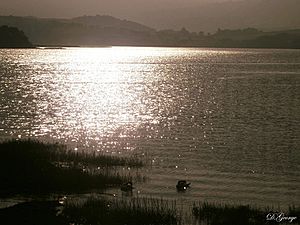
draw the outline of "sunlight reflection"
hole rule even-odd
[[[138,63],[133,63],[146,53],[137,49],[133,51],[128,48],[84,48],[82,49],[71,49],[65,52],[63,56],[60,63],[55,63],[56,67],[54,76],[50,76],[48,82],[51,87],[52,93],[47,93],[50,97],[49,102],[40,102],[40,107],[50,107],[48,117],[43,119],[50,121],[47,123],[41,123],[39,129],[51,133],[55,133],[56,137],[62,139],[67,136],[72,138],[73,141],[88,139],[98,140],[102,137],[113,135],[117,132],[119,136],[126,135],[127,132],[137,127],[145,121],[149,122],[158,120],[145,113],[146,106],[143,100],[145,95],[144,90],[144,84],[150,81],[151,77],[141,76],[145,70],[146,65]],[[127,127],[121,131],[117,130],[121,127]],[[51,129],[56,130],[56,132],[50,132]]]
[[[185,100],[189,95],[188,88],[182,88],[190,76],[197,76],[193,72],[187,76],[185,71],[193,64],[203,63],[204,76],[207,64],[212,55],[224,55],[226,51],[203,49],[162,48],[140,47],[113,47],[111,48],[69,48],[61,50],[36,50],[30,53],[27,58],[23,58],[21,63],[30,68],[31,73],[26,76],[28,90],[23,91],[27,97],[32,96],[31,109],[34,116],[34,125],[28,125],[33,128],[29,131],[29,136],[34,137],[49,136],[53,139],[83,143],[88,146],[92,140],[101,146],[110,145],[108,140],[124,140],[122,149],[127,149],[128,139],[143,136],[150,138],[154,138],[157,127],[162,126],[170,130],[177,120],[178,113],[182,114],[185,109]],[[188,60],[191,64],[183,65],[183,59]],[[197,89],[203,95],[204,86]],[[159,139],[166,138],[160,134]]]

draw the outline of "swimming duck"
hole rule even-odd
[[[125,183],[121,185],[121,190],[125,192],[129,192],[133,190],[134,188],[132,182],[128,181],[130,182]]]
[[[184,191],[189,187],[191,183],[187,183],[187,181],[185,180],[179,180],[176,186],[177,190],[180,191]]]

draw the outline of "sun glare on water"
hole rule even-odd
[[[150,82],[151,77],[144,75],[147,71],[147,65],[139,63],[141,58],[148,54],[147,50],[135,48],[114,47],[116,48],[91,48],[69,49],[47,57],[53,67],[48,71],[43,71],[46,73],[43,82],[47,82],[45,89],[47,89],[47,93],[43,93],[45,96],[38,101],[39,108],[43,108],[48,107],[46,115],[44,110],[39,116],[40,121],[39,130],[43,133],[51,133],[54,138],[65,139],[66,137],[71,138],[75,142],[82,138],[86,139],[99,140],[110,135],[116,135],[127,136],[123,133],[129,132],[139,126],[144,122],[156,122],[155,118],[146,113],[146,106],[143,100],[145,97],[145,83]],[[155,52],[149,48],[150,54]],[[36,79],[41,79],[41,76],[36,76]]]
[[[142,131],[144,136],[148,133],[147,129],[152,129],[163,120],[170,125],[174,119],[173,113],[177,110],[185,97],[185,91],[180,88],[180,79],[186,79],[186,76],[172,76],[179,69],[174,65],[181,65],[181,58],[190,58],[196,55],[201,58],[206,58],[214,52],[207,50],[199,51],[189,49],[138,47],[109,47],[105,48],[70,48],[54,50],[46,50],[40,49],[30,50],[25,57],[16,54],[18,65],[28,72],[24,81],[19,81],[25,85],[20,90],[28,96],[32,96],[32,101],[24,101],[31,110],[34,118],[29,126],[31,128],[23,135],[33,137],[45,137],[51,140],[59,140],[76,143],[95,143],[99,146],[104,146],[104,143],[113,142],[119,143],[127,137],[138,137]],[[177,93],[175,98],[172,92]]]

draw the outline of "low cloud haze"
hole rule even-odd
[[[110,15],[124,19],[132,20],[152,27],[158,29],[181,29],[183,26],[192,31],[205,31],[209,32],[214,31],[218,28],[227,28],[231,29],[247,27],[254,27],[268,30],[300,28],[300,18],[299,14],[300,4],[300,0],[244,0],[242,1],[222,0],[154,0],[150,1],[146,0],[75,0],[70,1],[64,0],[1,0],[0,5],[0,15],[30,16],[62,18],[69,18],[84,15]]]

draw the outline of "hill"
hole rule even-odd
[[[1,16],[0,17],[0,25],[14,26],[22,29],[32,42],[33,43],[39,45],[64,45],[87,46],[110,45],[137,45],[146,43],[151,44],[155,44],[153,39],[151,37],[155,30],[134,22],[123,20],[108,16],[86,16],[69,19],[60,19],[50,18],[48,19],[33,17]]]
[[[105,15],[97,15],[95,16],[84,16],[73,18],[69,20],[66,20],[66,22],[70,21],[69,22],[82,24],[86,26],[94,26],[103,28],[107,27],[111,27],[136,31],[140,31],[145,32],[153,31],[155,30],[151,28],[138,23],[126,20],[122,20],[111,16]]]
[[[213,34],[201,32],[191,32],[184,28],[177,30],[156,30],[138,23],[126,20],[122,20],[109,16],[85,16],[68,19],[49,19],[30,17],[0,16],[0,25],[14,26],[24,31],[34,45],[63,46],[161,46],[184,47],[225,47],[236,48],[240,47],[251,48],[300,48],[300,29],[267,32],[253,28],[239,29],[219,29]]]

